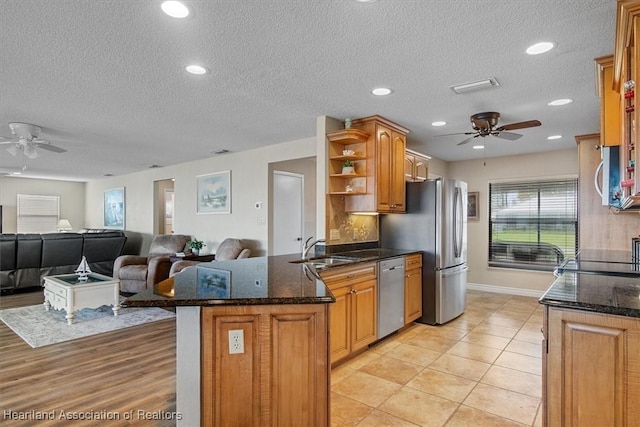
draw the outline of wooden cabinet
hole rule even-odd
[[[332,292],[337,301],[330,307],[330,357],[331,363],[338,362],[353,353],[366,347],[376,340],[377,322],[377,285],[376,262],[340,268],[333,268],[321,273],[321,277]]]
[[[408,182],[420,182],[428,180],[428,166],[430,157],[407,149],[405,155],[405,180]]]
[[[328,352],[328,316],[329,304],[293,304],[286,305],[203,307],[201,312],[202,408],[201,426],[231,426],[286,425],[329,426],[329,412],[330,370]],[[244,354],[229,354],[229,334],[230,330],[242,330],[244,337]]]
[[[405,275],[404,312],[405,325],[409,324],[422,316],[422,254],[415,254],[405,257]]]
[[[358,176],[358,180],[344,201],[344,212],[374,212],[389,213],[406,211],[405,200],[405,158],[407,129],[379,116],[372,116],[353,120],[351,129],[347,130],[352,132],[357,130],[368,137],[367,144],[359,143],[358,148],[366,147],[366,155],[356,165],[356,173],[364,176]],[[335,141],[337,132],[333,132],[327,135],[329,142],[329,195],[347,195],[340,190],[347,184],[342,181],[345,177],[337,176],[337,163],[340,159],[336,157],[336,148],[332,146],[339,143]]]
[[[406,144],[406,135],[382,123],[376,123],[376,157],[377,163],[376,167],[377,173],[377,212],[406,212],[405,202],[406,196],[405,190],[404,167]]]
[[[613,55],[604,57],[596,58],[598,94],[600,98],[601,115],[600,128],[600,132],[601,144],[605,146],[619,146],[622,142],[621,100],[620,93],[613,89],[614,59]]]
[[[543,425],[551,427],[588,425],[599,426],[640,426],[640,319],[545,306],[543,350],[543,404],[544,412]]]

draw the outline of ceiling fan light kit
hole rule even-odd
[[[471,82],[456,85],[449,87],[457,94],[461,94],[490,88],[500,86],[495,76],[482,80]]]

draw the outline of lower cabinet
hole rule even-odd
[[[543,358],[543,425],[552,427],[559,426],[640,426],[640,318],[627,317],[556,308],[546,306],[544,319]]]
[[[413,254],[415,255],[410,255],[405,258],[405,274],[404,313],[405,325],[409,324],[422,316],[422,254]]]
[[[330,306],[330,363],[338,362],[354,352],[364,348],[376,340],[377,326],[377,286],[376,263],[369,263],[341,268],[332,268],[320,274],[322,278],[334,295],[336,302]]]
[[[330,304],[292,304],[287,305],[203,307],[201,313],[201,376],[202,392],[201,426],[231,426],[286,425],[329,426],[330,367],[328,357],[328,312]],[[230,354],[229,331],[242,331],[244,338],[244,351],[239,354]]]

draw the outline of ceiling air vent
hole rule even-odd
[[[499,84],[495,77],[491,77],[486,79],[457,85],[449,87],[457,94],[461,94],[476,91],[499,86]]]

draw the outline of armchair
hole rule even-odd
[[[250,257],[251,251],[242,240],[233,238],[227,238],[221,242],[216,251],[215,256],[215,261],[223,261]],[[185,260],[181,260],[174,263],[171,267],[169,274],[170,277],[176,274],[186,268],[200,263],[199,261]]]
[[[158,235],[153,238],[149,250],[149,255],[146,257],[141,256],[125,255],[119,257],[115,260],[114,267],[114,277],[120,280],[120,291],[130,293],[136,293],[151,287],[155,284],[168,278],[171,265],[169,257],[183,250],[186,244],[191,238],[189,235]]]

